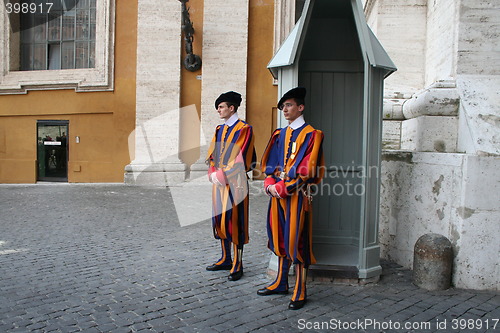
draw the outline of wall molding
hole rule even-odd
[[[10,70],[17,62],[12,60],[11,53],[15,50],[11,50],[11,44],[19,41],[19,37],[13,34],[8,16],[5,10],[0,16],[0,47],[0,94],[25,94],[31,90],[44,90],[73,89],[78,92],[103,91],[112,91],[114,87],[114,46],[115,24],[115,0],[98,0],[96,11],[96,35],[95,68],[85,69],[48,70],[30,71],[24,71]]]

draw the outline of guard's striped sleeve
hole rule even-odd
[[[324,171],[324,160],[322,148],[322,144],[324,135],[321,130],[314,130],[309,138],[304,156],[297,168],[296,178],[288,178],[277,183],[276,184],[276,190],[281,197],[285,197],[296,191],[304,184],[319,183],[323,177]]]

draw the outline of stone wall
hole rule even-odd
[[[500,13],[498,1],[460,0],[461,4],[459,14],[458,42],[457,75],[500,75],[500,49],[498,41],[500,34]]]
[[[453,276],[453,284],[460,288],[500,290],[500,275],[498,231],[500,217],[497,194],[500,190],[500,167],[500,157],[418,152],[394,152],[383,153],[380,219],[380,234],[381,256],[393,260],[410,269],[413,263],[413,248],[418,238],[427,233],[437,233],[445,236],[452,242],[454,251]]]
[[[500,55],[498,43],[500,13],[494,1],[468,0],[391,1],[385,0],[367,0],[365,8],[369,23],[399,69],[386,80],[384,98],[384,149],[381,176],[380,239],[382,257],[392,259],[408,268],[412,267],[414,243],[425,233],[439,233],[452,240],[454,251],[454,265],[453,284],[459,288],[498,290],[500,285],[498,254],[500,250],[500,211],[498,200],[500,177],[500,82]],[[416,57],[407,56],[410,49]]]
[[[367,15],[367,22],[397,67],[398,71],[386,79],[384,84],[386,94],[392,98],[396,95],[409,94],[424,88],[424,77],[426,37],[426,4],[427,0],[379,0],[373,1],[373,7]]]
[[[439,80],[449,80],[456,77],[457,48],[458,20],[458,13],[460,1],[452,0],[434,0],[428,1],[427,12],[427,30],[426,41],[425,64],[425,87]]]
[[[215,112],[214,101],[221,93],[232,90],[241,93],[243,99],[238,112],[239,116],[245,120],[245,110],[246,99],[248,23],[248,0],[243,1],[231,0],[205,0],[204,6],[203,51],[202,90],[201,104],[202,112],[202,123],[207,132],[206,141],[210,142],[213,129],[220,123],[220,119],[214,116]],[[202,153],[203,159],[206,155]]]

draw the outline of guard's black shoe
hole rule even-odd
[[[232,266],[232,264],[224,264],[220,265],[212,264],[214,265],[207,266],[206,269],[208,271],[212,271],[227,270],[231,270]]]
[[[228,276],[228,280],[232,281],[236,281],[240,279],[243,275],[243,270],[241,270],[234,273],[232,273]]]
[[[261,296],[265,296],[277,294],[288,294],[288,292],[286,289],[285,291],[273,290],[266,288],[262,288],[264,289],[259,289],[257,292],[257,294]]]
[[[306,300],[302,300],[300,301],[291,301],[289,304],[288,308],[292,310],[296,310],[300,309],[306,304]]]

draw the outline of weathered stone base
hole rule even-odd
[[[172,186],[184,182],[186,175],[186,166],[182,163],[157,163],[153,164],[130,164],[125,167],[124,182],[129,185],[138,185],[161,186]]]
[[[457,152],[457,140],[458,118],[449,116],[421,116],[419,117],[403,121],[401,129],[401,149],[415,151],[438,152]]]
[[[413,247],[419,237],[428,233],[435,233],[443,235],[449,239],[453,245],[454,255],[452,284],[459,288],[500,290],[500,264],[490,258],[497,258],[500,248],[498,241],[498,221],[500,221],[500,209],[498,205],[498,194],[500,190],[500,156],[480,156],[474,155],[392,151],[383,153],[381,199],[379,236],[380,234],[381,257],[394,261],[406,268],[411,268],[413,263]]]

